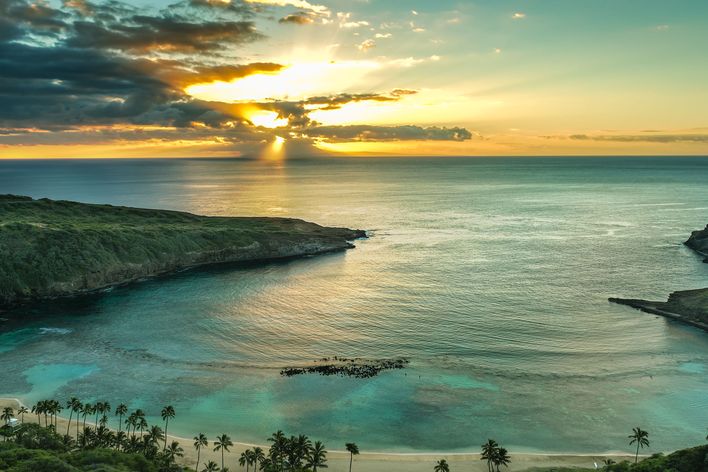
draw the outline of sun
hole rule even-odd
[[[257,110],[247,115],[247,119],[256,126],[257,126],[271,129],[288,126],[288,118],[278,118],[278,113],[276,112],[265,110]]]

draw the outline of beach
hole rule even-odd
[[[363,452],[354,458],[352,470],[359,472],[430,472],[438,460],[446,458],[452,470],[478,471],[482,472],[487,470],[486,462],[481,461],[479,453],[371,453]],[[512,461],[508,470],[521,471],[532,468],[574,467],[594,469],[594,462],[600,465],[603,458],[610,457],[617,462],[633,459],[633,455],[628,453],[568,454],[515,454],[510,450]],[[266,441],[258,445],[237,442],[237,438],[232,438],[234,445],[225,456],[225,464],[232,472],[246,469],[238,465],[238,458],[245,449],[259,446],[266,451],[270,447]],[[349,470],[349,456],[347,452],[328,448],[327,463],[329,472],[344,472]],[[184,457],[177,461],[181,464],[194,468],[197,458],[197,453],[192,444],[194,440],[168,435],[168,442],[177,441],[184,450]],[[212,451],[213,446],[201,450],[200,462],[202,470],[204,462],[211,460],[221,464],[221,453]],[[16,411],[22,404],[19,399],[1,398],[0,408],[11,407]],[[65,434],[68,426],[68,418],[60,416],[57,419],[57,429],[60,434]],[[38,417],[30,412],[24,415],[24,422],[36,423]],[[71,433],[75,435],[75,423],[72,419]],[[29,410],[31,405],[25,405]]]

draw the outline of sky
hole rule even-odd
[[[382,0],[0,0],[0,158],[97,157],[255,157],[270,159],[305,156],[378,155],[708,155],[708,3],[704,0],[528,0],[524,1]]]

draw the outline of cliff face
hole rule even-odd
[[[148,276],[163,274],[190,267],[210,264],[286,258],[320,254],[354,247],[349,241],[366,236],[365,231],[324,227],[297,219],[275,218],[241,218],[207,217],[180,212],[96,205],[6,195],[0,197],[0,306],[24,301],[77,294],[127,282]]]
[[[705,256],[704,262],[708,263],[708,224],[704,230],[693,231],[690,237],[684,244],[701,254]]]

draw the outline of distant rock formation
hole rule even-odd
[[[708,224],[705,229],[701,230],[693,231],[690,237],[684,244],[705,257],[704,262],[708,263]]]
[[[708,288],[673,292],[666,302],[635,299],[609,298],[610,302],[626,305],[640,310],[683,322],[708,331]],[[708,225],[704,230],[693,231],[690,237],[684,244],[705,257],[704,262],[708,262]]]

